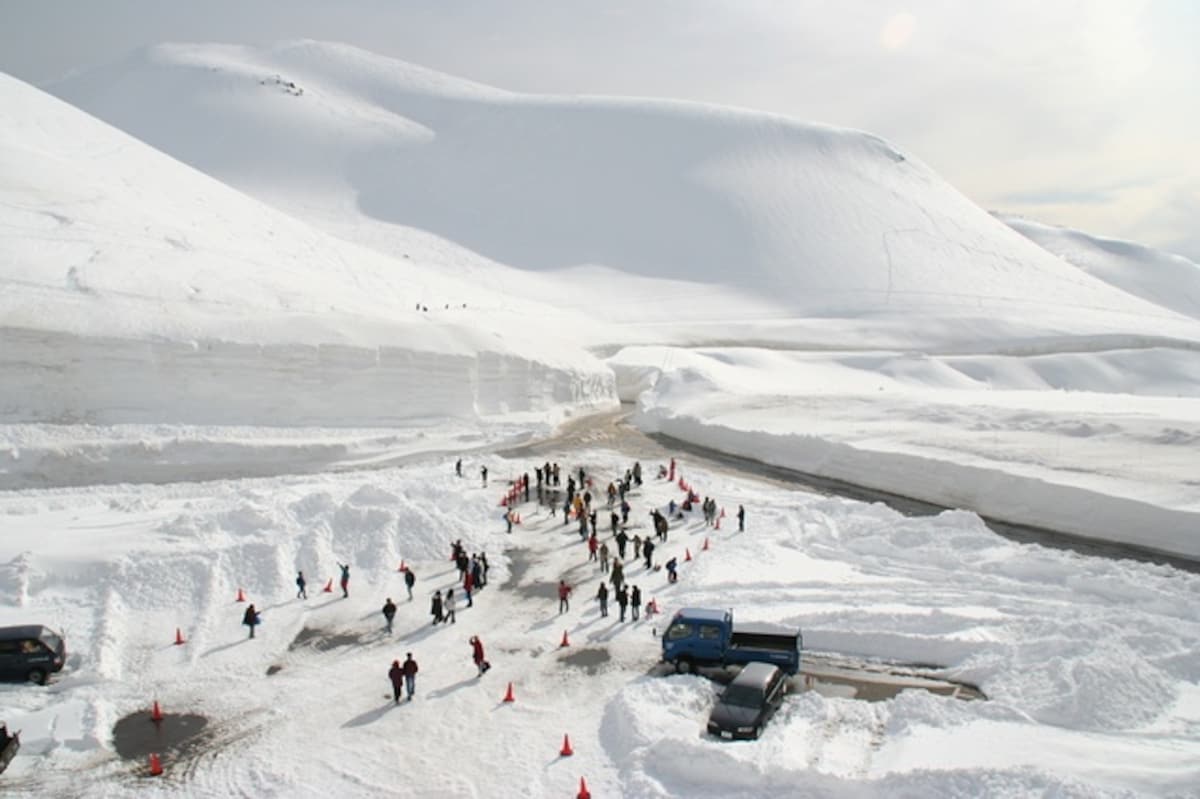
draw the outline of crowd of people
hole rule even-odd
[[[533,469],[538,504],[548,507],[552,518],[561,507],[564,527],[575,521],[581,542],[587,547],[587,563],[594,563],[601,577],[595,596],[601,618],[608,618],[610,596],[618,607],[618,622],[634,622],[657,611],[654,601],[645,604],[641,588],[626,579],[626,564],[641,562],[646,573],[665,568],[669,584],[678,581],[678,557],[672,556],[662,565],[653,560],[657,550],[668,543],[671,521],[683,520],[698,507],[706,526],[718,526],[723,512],[712,497],[699,498],[691,489],[680,505],[671,500],[665,508],[652,507],[648,513],[653,531],[643,537],[636,529],[630,538],[631,494],[643,484],[641,464],[637,462],[606,484],[602,492],[592,493],[597,484],[583,466],[569,473],[557,463],[544,462]],[[429,603],[433,626],[456,623],[460,596],[468,609],[474,606],[475,595],[488,585],[488,559],[485,551],[469,553],[460,538],[451,544],[451,558],[458,572],[454,586],[436,588]],[[392,686],[394,703],[413,699],[418,665],[410,651],[403,662],[394,659],[387,674]],[[491,669],[479,635],[467,639],[478,678]],[[570,614],[570,599],[575,589],[562,578],[557,585],[558,614]],[[510,485],[510,496],[531,500],[531,480],[527,472]],[[382,608],[385,634],[393,635],[398,606],[388,596]],[[253,639],[262,616],[252,603],[245,610],[242,621]],[[416,576],[412,567],[402,565],[408,602],[412,602]],[[338,563],[343,598],[349,598],[350,564]],[[602,496],[608,513],[608,525],[602,532],[598,526],[598,494]],[[301,570],[295,579],[298,600],[308,599],[306,578]],[[669,466],[659,466],[658,479],[674,479],[676,465],[673,458]],[[739,504],[736,515],[739,531],[745,530],[745,508]],[[510,533],[515,515],[510,506],[503,517]],[[479,466],[482,486],[487,487],[488,471],[486,465]],[[454,466],[457,477],[463,477],[463,461],[459,457]]]

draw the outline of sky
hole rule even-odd
[[[876,133],[926,162],[982,207],[1200,257],[1200,163],[1193,151],[1200,110],[1195,92],[1200,66],[1193,44],[1200,32],[1200,8],[1186,1],[1072,0],[953,3],[936,1],[839,3],[808,0],[609,2],[372,2],[291,2],[176,4],[131,0],[98,4],[0,1],[0,69],[37,85],[118,58],[134,47],[166,41],[217,41],[265,45],[297,37],[341,41],[446,72],[517,91],[667,97],[747,107]]]

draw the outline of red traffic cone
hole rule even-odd
[[[177,645],[182,645],[186,642],[182,635],[181,629],[177,627],[176,632],[174,644]]]
[[[330,578],[327,583],[322,592],[332,593],[333,590],[332,585],[332,578]]]
[[[720,530],[722,516],[718,516],[715,522],[715,528],[716,530]]]
[[[559,755],[565,757],[573,755],[573,750],[570,743],[568,735],[564,734],[563,743]]]
[[[499,504],[499,505],[503,507],[508,505],[509,498],[506,494],[501,500]]]
[[[581,776],[580,781],[580,788],[578,793],[576,799],[591,799],[591,795],[587,787],[585,779]]]
[[[155,722],[161,722],[164,718],[158,701],[156,699],[153,703],[151,716],[151,720]]]
[[[519,513],[515,514],[514,524],[521,524],[521,518]]]
[[[692,557],[690,553],[690,549],[686,548],[685,549],[685,562],[687,561],[691,561]]]
[[[513,690],[513,683],[510,681],[507,686],[507,690],[505,695],[502,702],[510,703],[515,701]]]
[[[243,589],[239,587],[237,593],[235,601],[238,602],[245,602],[246,598]]]
[[[660,611],[655,598],[653,596],[649,604],[651,614],[658,614]]]
[[[726,514],[724,507],[722,506],[720,510],[720,514],[719,514],[718,518],[724,518]]]
[[[569,647],[568,631],[564,630],[560,645],[560,647]]]
[[[149,772],[150,776],[160,776],[163,772],[159,756],[157,754],[151,753],[149,757]]]
[[[705,551],[709,550],[710,546],[708,537],[705,537],[702,547],[702,550]]]
[[[398,568],[398,572],[404,572],[408,569],[407,568],[405,561],[404,562],[403,558]]]

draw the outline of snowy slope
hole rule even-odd
[[[0,242],[0,365],[6,378],[0,386],[0,419],[359,425],[446,415],[462,417],[524,411],[541,413],[574,405],[612,402],[611,377],[601,364],[560,337],[511,338],[507,318],[515,312],[524,320],[554,319],[555,309],[507,297],[329,237],[180,164],[60,101],[11,78],[0,76],[0,96],[7,111],[0,122],[0,220],[7,232]],[[440,387],[431,394],[410,390],[416,380]]]
[[[1067,228],[1041,224],[1024,218],[1000,215],[999,219],[1020,233],[1061,258],[1091,275],[1134,295],[1193,318],[1200,318],[1200,265],[1184,257],[1151,248],[1132,242],[1103,238]]]
[[[561,305],[583,307],[608,320],[679,323],[680,313],[725,323],[735,338],[786,341],[822,339],[812,324],[765,326],[763,320],[845,316],[928,320],[920,335],[878,321],[878,338],[934,346],[1026,335],[1132,332],[1194,337],[1197,327],[1074,269],[983,212],[923,165],[875,137],[752,112],[661,101],[517,95],[458,80],[343,45],[304,41],[266,49],[213,45],[163,45],[134,53],[126,60],[50,87],[56,94],[198,168],[345,237],[391,252],[439,252],[458,265],[471,262],[446,241],[512,267],[539,273],[585,267],[641,278],[636,291],[572,292],[585,279],[576,270],[514,285]],[[714,333],[692,325],[694,337]]]

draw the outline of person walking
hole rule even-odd
[[[668,573],[668,580],[670,583],[674,583],[678,581],[677,570],[677,561],[676,557],[672,557],[666,562],[665,567]]]
[[[298,575],[295,581],[298,588],[297,598],[302,599],[307,599],[306,586],[306,581],[301,570]]]
[[[386,632],[390,635],[393,631],[393,623],[397,608],[392,599],[388,597],[382,609],[382,613],[385,619]]]
[[[458,458],[455,465],[456,476],[460,478],[462,477],[462,459]]]
[[[413,588],[415,584],[415,574],[410,566],[405,572],[404,579],[407,592],[408,600],[413,601]]]
[[[737,513],[738,527],[738,532],[744,532],[745,510],[743,506],[739,504]]]
[[[569,611],[569,598],[572,588],[564,582],[565,580],[561,580],[558,586],[559,610],[559,615]]]
[[[609,549],[606,542],[600,545],[599,551],[600,569],[602,574],[609,572]]]
[[[640,535],[636,534],[633,538],[634,550],[634,558],[639,560],[642,556],[641,550],[642,548],[642,540]]]
[[[614,560],[612,570],[610,577],[610,581],[615,589],[618,591],[624,582],[623,563],[619,560]]]
[[[652,563],[652,555],[655,548],[654,542],[648,538],[644,542],[642,548],[645,563],[645,567],[648,571],[653,568]]]
[[[407,700],[411,701],[415,692],[415,677],[419,670],[418,665],[411,652],[406,653],[406,659],[402,666],[402,670],[404,678]]]
[[[589,554],[588,561],[593,561],[598,560],[598,539],[594,533],[587,539],[587,543]]]
[[[445,595],[444,602],[444,606],[445,620],[449,623],[456,623],[455,610],[456,612],[456,598],[455,600],[453,589],[448,589]]]
[[[242,624],[249,628],[249,638],[253,639],[255,636],[255,628],[260,622],[259,614],[256,609],[254,604],[250,604],[246,609],[243,616],[243,620]]]
[[[619,621],[624,622],[629,599],[628,592],[626,586],[622,585],[616,592],[616,598],[619,609]]]
[[[598,599],[600,607],[600,617],[608,617],[607,609],[608,589],[605,582],[601,580],[596,597]]]
[[[486,465],[482,466],[480,471],[482,483],[482,487],[486,488],[487,486],[488,471]]]
[[[443,603],[441,591],[437,590],[431,602],[431,608],[430,612],[433,617],[433,626],[444,621],[443,608]]]
[[[622,560],[626,557],[626,550],[629,539],[625,530],[621,530],[615,533],[615,540],[617,545],[618,555]]]
[[[388,677],[392,686],[394,703],[399,704],[403,688],[404,678],[404,672],[403,668],[398,660],[394,660],[388,672]]]
[[[631,621],[637,621],[639,617],[641,602],[641,594],[639,586],[633,585],[630,594],[630,599]]]
[[[470,570],[463,576],[463,589],[467,602],[467,607],[473,607],[473,591],[475,583],[475,572]],[[477,563],[475,568],[478,568]]]
[[[350,566],[347,564],[341,564],[339,561],[338,565],[341,570],[340,585],[344,598],[348,598],[348,587],[350,579]]]
[[[473,636],[468,640],[471,644],[473,661],[478,669],[477,677],[483,675],[486,671],[490,669],[490,663],[486,660],[483,645],[478,636]]]

